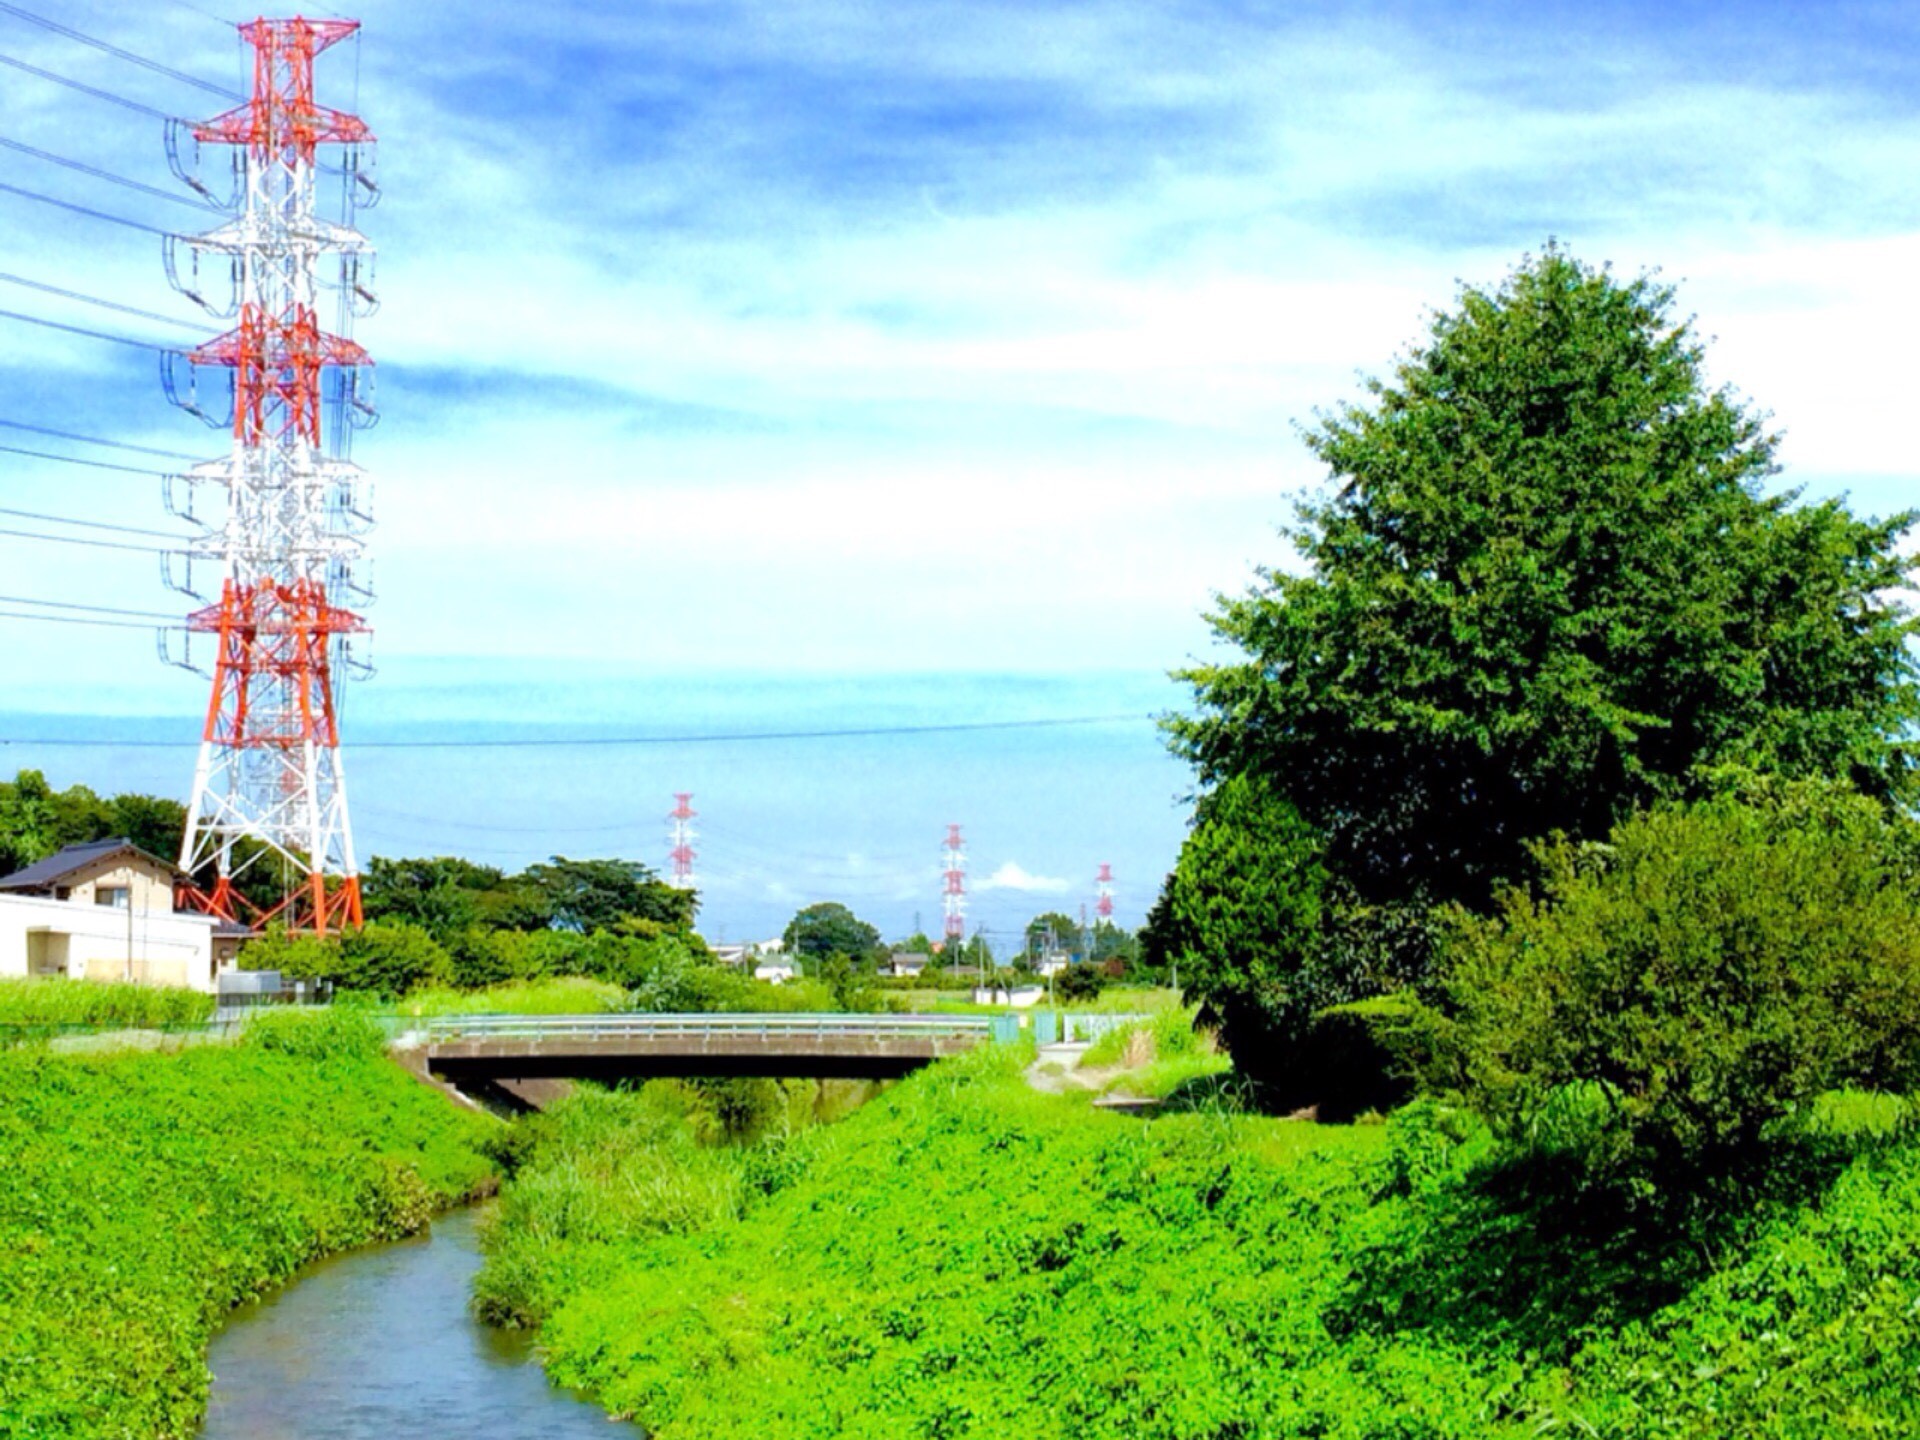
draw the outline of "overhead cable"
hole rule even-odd
[[[56,438],[164,458],[193,462],[205,458],[183,453],[121,441],[98,438],[15,420],[0,418],[0,428],[20,430]]]
[[[0,507],[0,515],[32,520],[120,533],[186,541],[195,538],[178,532],[135,527],[9,508]]]
[[[117,541],[97,540],[86,537],[55,535],[9,528],[0,528],[0,537],[9,537],[96,548],[153,553],[169,553],[174,547],[148,545]]]
[[[351,747],[356,750],[468,749],[604,747],[638,747],[678,744],[770,742],[836,738],[858,738],[1124,723],[1151,722],[1156,717],[1141,713],[1028,720],[968,722],[913,726],[867,727],[855,729],[570,738],[550,737],[495,740],[429,740],[361,741]],[[50,737],[0,737],[0,744],[31,744],[58,747],[191,748],[200,741],[84,740]]]
[[[195,322],[161,314],[4,272],[0,272],[0,282],[13,284],[160,323],[186,328],[210,336],[214,333],[210,328]]]
[[[0,0],[0,11],[154,72],[202,90],[236,101],[243,101],[245,97],[231,90],[109,43],[60,23],[25,10],[4,0]]]
[[[51,163],[155,197],[204,211],[220,214],[227,213],[204,200],[147,184],[77,160],[34,147],[0,136],[0,146]]]
[[[0,309],[0,317],[82,336],[164,353],[182,353],[181,348],[85,328],[11,311]]]
[[[0,182],[0,190],[89,217],[102,220],[165,238],[175,234],[169,230],[53,197],[43,193]]]
[[[5,453],[93,468],[152,477],[163,477],[169,472],[76,457],[0,444],[0,453]]]
[[[177,623],[180,617],[176,614],[83,604],[75,602],[55,601],[26,597],[0,595],[0,604],[58,608],[100,614],[149,618]]]
[[[111,628],[150,630],[169,627],[129,620],[37,614],[0,610],[0,620],[20,620]],[[118,742],[109,742],[116,748],[122,748]],[[16,743],[0,740],[0,744]]]
[[[0,52],[0,63],[91,96],[114,103],[139,113],[162,120],[170,120],[179,118],[164,111],[118,94],[85,84],[43,69],[11,56]]]

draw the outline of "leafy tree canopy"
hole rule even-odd
[[[1551,245],[1490,291],[1470,288],[1365,400],[1320,417],[1304,439],[1332,473],[1329,491],[1301,507],[1291,537],[1304,568],[1266,571],[1246,594],[1222,600],[1210,623],[1240,658],[1179,672],[1195,688],[1195,712],[1166,722],[1172,747],[1195,766],[1203,790],[1194,831],[1148,930],[1150,959],[1180,957],[1182,978],[1268,1053],[1235,1048],[1236,1063],[1257,1074],[1285,1069],[1271,1049],[1323,1031],[1319,1005],[1413,986],[1433,997],[1434,907],[1454,903],[1485,913],[1503,886],[1531,875],[1530,847],[1550,834],[1597,841],[1633,810],[1708,794],[1716,766],[1791,777],[1835,777],[1884,802],[1916,796],[1911,738],[1920,707],[1911,617],[1895,596],[1913,572],[1896,547],[1915,516],[1857,519],[1844,504],[1762,494],[1777,444],[1759,416],[1702,377],[1703,348],[1665,286],[1646,276],[1626,282]]]
[[[88,787],[77,784],[55,792],[41,771],[22,770],[11,783],[0,781],[0,875],[20,869],[69,845],[121,837],[164,860],[175,861],[180,849],[186,819],[185,807],[175,800],[139,794],[125,794],[103,798]]]
[[[876,928],[858,919],[848,907],[836,902],[825,902],[804,908],[790,921],[783,934],[783,944],[787,953],[804,957],[820,957],[837,954],[857,959],[873,954],[880,946],[880,936]]]
[[[1081,949],[1081,927],[1078,921],[1061,912],[1047,912],[1035,916],[1025,928],[1024,937],[1025,942],[1024,957],[1030,960],[1039,958],[1050,950],[1065,953],[1078,954]]]
[[[1335,480],[1327,498],[1301,507],[1293,537],[1305,573],[1267,572],[1248,594],[1223,601],[1211,624],[1245,659],[1189,669],[1199,713],[1169,722],[1173,746],[1211,787],[1237,775],[1257,775],[1325,836],[1329,863],[1367,898],[1487,901],[1497,883],[1523,868],[1526,843],[1554,831],[1596,838],[1634,807],[1694,792],[1698,767],[1731,762],[1792,775],[1837,775],[1878,796],[1913,794],[1909,731],[1917,713],[1911,620],[1891,595],[1911,574],[1895,547],[1914,515],[1862,521],[1837,501],[1808,505],[1759,493],[1774,468],[1775,438],[1731,393],[1706,387],[1699,339],[1672,311],[1672,290],[1646,277],[1624,282],[1551,246],[1491,292],[1470,288],[1370,398],[1323,417],[1305,438]]]

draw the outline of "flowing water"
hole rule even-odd
[[[450,1440],[559,1440],[641,1434],[636,1427],[611,1426],[603,1411],[550,1386],[524,1334],[490,1329],[471,1318],[467,1305],[470,1281],[480,1263],[472,1210],[436,1219],[429,1236],[352,1253],[323,1263],[280,1292],[236,1311],[210,1348],[213,1389],[202,1440],[391,1440],[395,1437],[446,1437]]]

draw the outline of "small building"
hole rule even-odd
[[[932,957],[918,952],[895,952],[888,959],[888,973],[896,977],[916,978],[924,972]]]
[[[717,963],[733,967],[738,967],[744,965],[748,956],[749,947],[744,944],[715,944],[709,943],[708,948]]]
[[[790,959],[776,956],[757,960],[753,972],[753,978],[775,984],[782,984],[799,976],[799,967]]]
[[[51,976],[100,981],[182,986],[212,993],[219,964],[228,962],[247,932],[205,915],[176,912],[174,905],[175,884],[184,877],[176,867],[120,838],[72,846],[0,880],[0,977]]]

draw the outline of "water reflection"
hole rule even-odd
[[[237,1312],[211,1346],[210,1364],[215,1377],[203,1440],[386,1440],[392,1437],[457,1437],[461,1440],[567,1440],[641,1434],[636,1427],[610,1426],[603,1411],[550,1387],[524,1334],[494,1330],[471,1320],[467,1307],[470,1279],[480,1264],[472,1211],[437,1220],[430,1236],[349,1255],[317,1267],[283,1291]]]

